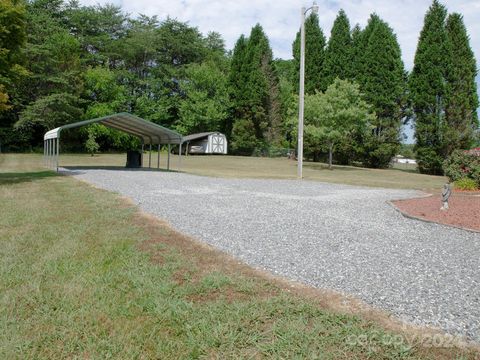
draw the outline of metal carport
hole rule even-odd
[[[179,164],[181,167],[182,139],[182,135],[174,131],[161,126],[128,113],[119,113],[98,118],[64,125],[49,131],[44,135],[44,158],[46,166],[58,171],[59,158],[60,152],[60,137],[61,131],[96,123],[121,131],[140,138],[142,142],[142,155],[145,144],[149,145],[149,169],[151,166],[151,157],[152,145],[158,145],[158,153],[157,168],[159,168],[160,162],[160,145],[164,144],[168,144],[168,152],[167,169],[170,169],[170,152],[172,144],[179,145]]]

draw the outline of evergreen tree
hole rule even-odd
[[[239,63],[244,63],[240,67],[242,75],[232,73],[230,78],[235,78],[240,86],[235,90],[244,92],[238,95],[236,101],[235,112],[241,116],[236,119],[248,120],[252,122],[246,126],[233,127],[234,131],[232,133],[232,148],[235,149],[236,139],[243,138],[243,134],[239,134],[238,131],[242,131],[253,127],[255,137],[258,143],[264,145],[278,143],[281,132],[281,111],[279,95],[278,80],[273,63],[272,52],[267,38],[261,26],[258,23],[252,30],[249,38],[246,44],[245,50],[239,50],[243,46],[241,41],[237,42],[238,47],[237,52],[245,54],[239,58]],[[238,66],[236,59],[234,67]],[[234,63],[232,59],[232,67]]]
[[[282,147],[287,147],[291,148],[295,145],[291,144],[293,140],[291,124],[286,121],[289,116],[290,109],[293,108],[295,100],[295,89],[291,81],[293,76],[294,66],[293,60],[275,59],[275,66],[279,79],[279,95],[281,111],[282,125],[283,143]]]
[[[314,94],[316,90],[325,91],[326,87],[322,79],[322,72],[325,55],[325,50],[326,40],[322,30],[319,24],[319,19],[317,14],[313,13],[308,16],[305,22],[305,94]],[[300,31],[299,31],[292,46],[293,50],[294,68],[295,70],[293,79],[296,91],[298,94],[299,86],[300,58]]]
[[[251,31],[247,44],[245,64],[245,70],[247,73],[247,91],[246,107],[247,117],[252,120],[255,130],[255,137],[260,140],[263,140],[263,136],[268,126],[267,111],[266,107],[268,94],[268,85],[266,77],[261,68],[265,50],[268,51],[268,43],[260,25],[257,24]]]
[[[246,98],[248,91],[248,72],[246,66],[246,60],[247,40],[244,35],[241,35],[235,45],[232,55],[229,77],[228,81],[232,111],[231,116],[226,120],[225,133],[228,139],[230,138],[232,133],[233,125],[237,120],[247,117],[247,109]]]
[[[447,38],[445,28],[446,8],[436,0],[434,0],[425,16],[423,28],[421,32],[414,60],[414,67],[409,80],[409,87],[415,115],[415,126],[416,150],[419,169],[422,173],[437,174],[442,174],[442,164],[445,157],[443,138],[444,128],[445,85],[446,61],[447,48],[446,43]]]
[[[350,72],[349,77],[352,80],[356,80],[357,75],[360,71],[361,67],[360,65],[360,61],[363,49],[362,36],[363,32],[359,24],[356,24],[354,28],[352,29],[351,34],[351,40],[352,38],[351,47],[351,64],[349,68]]]
[[[448,156],[456,149],[468,149],[472,144],[474,140],[474,132],[479,126],[478,122],[477,109],[479,105],[477,90],[475,79],[477,73],[476,62],[475,58],[469,43],[469,38],[461,15],[454,13],[449,16],[446,23],[448,59],[448,65],[446,75],[445,115],[446,127],[444,136],[445,142],[445,151]]]
[[[372,167],[387,167],[399,149],[400,145],[401,126],[406,102],[406,75],[401,57],[400,47],[393,31],[388,25],[376,15],[372,15],[368,25],[362,36],[361,68],[356,77],[365,96],[365,100],[370,104],[377,115],[371,135],[364,139],[364,164]]]
[[[350,30],[350,25],[346,13],[341,9],[335,20],[331,31],[331,35],[326,49],[322,75],[322,88],[327,88],[336,78],[343,79],[349,78],[351,73],[352,51],[352,40]]]

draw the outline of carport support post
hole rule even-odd
[[[181,170],[182,160],[181,162],[182,158],[182,144],[180,141],[179,148],[179,170]]]
[[[157,165],[157,169],[161,168],[160,167],[160,154],[161,146],[162,145],[158,144],[158,150]]]
[[[150,141],[149,148],[149,168],[151,168],[151,159],[152,145]]]
[[[55,139],[52,139],[52,157],[51,165],[52,171],[55,167],[55,158],[56,146]]]
[[[47,158],[48,144],[48,140],[44,140],[44,166],[46,166],[47,162]]]
[[[142,168],[144,164],[143,163],[144,146],[143,140],[142,139],[141,154],[141,166]]]
[[[59,140],[59,136],[58,134],[56,141],[56,172],[58,172],[59,162],[59,149],[60,145]]]
[[[52,166],[52,139],[49,139],[49,153],[48,162],[48,166],[51,170]]]
[[[167,165],[167,170],[171,169],[170,168],[170,156],[171,146],[169,142],[168,146],[168,150]]]
[[[55,161],[54,157],[55,151],[55,140],[53,139],[51,139],[51,164],[50,166],[53,171],[54,165],[54,161]]]

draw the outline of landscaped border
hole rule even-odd
[[[417,216],[411,215],[401,210],[395,204],[395,202],[409,200],[421,199],[434,196],[434,194],[425,194],[427,195],[411,198],[405,199],[401,199],[389,200],[385,202],[392,207],[398,212],[402,215],[407,218],[424,222],[429,223],[441,225],[474,233],[480,233],[480,230],[473,229],[465,227],[450,224],[431,220]]]

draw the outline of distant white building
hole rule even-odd
[[[393,161],[394,163],[407,164],[417,164],[415,159],[412,159],[406,158],[401,155],[398,155],[394,157]]]
[[[217,132],[207,132],[203,133],[192,134],[182,138],[182,143],[185,144],[185,152],[189,154],[227,154],[227,140],[225,135],[221,133]]]

